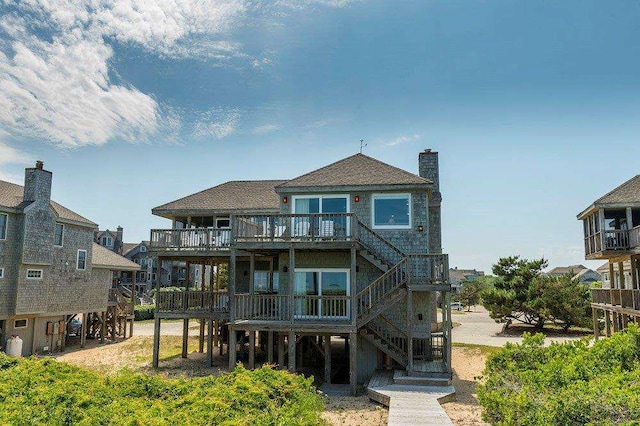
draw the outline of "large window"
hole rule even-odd
[[[372,201],[372,220],[374,229],[411,229],[411,194],[378,194],[373,196]]]
[[[295,274],[294,300],[296,318],[323,318],[348,319],[350,302],[348,297],[349,293],[349,269],[296,269]]]
[[[80,270],[84,270],[86,269],[86,265],[87,251],[85,250],[78,250],[77,255],[77,269]]]
[[[64,226],[65,225],[56,223],[55,227],[54,236],[54,245],[57,246],[63,246],[64,232]]]
[[[344,236],[349,234],[347,217],[344,214],[349,212],[348,195],[321,195],[317,196],[293,196],[293,213],[300,216],[295,217],[293,222],[293,236],[300,237],[311,235],[326,237]]]
[[[8,216],[7,214],[1,214],[0,212],[0,240],[2,240],[6,239],[7,234]]]

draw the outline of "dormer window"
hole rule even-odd
[[[6,239],[7,234],[8,216],[7,214],[0,214],[0,240],[2,240]]]
[[[374,229],[411,229],[411,194],[374,194],[372,198],[372,221]]]
[[[101,245],[106,247],[110,247],[113,245],[113,241],[112,237],[108,236],[103,236],[101,239]]]

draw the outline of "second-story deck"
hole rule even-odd
[[[640,252],[640,226],[636,226],[630,230],[610,230],[600,231],[588,236],[584,238],[585,248],[585,253],[588,258],[607,257],[608,254],[615,255]]]
[[[627,311],[631,310],[636,311],[640,311],[640,289],[617,289],[592,289],[592,305],[593,305],[611,310]]]

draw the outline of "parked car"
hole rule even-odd
[[[75,318],[70,321],[70,322],[68,326],[68,335],[80,336],[82,328],[82,322],[79,318]]]
[[[452,302],[450,305],[451,309],[454,310],[460,311],[463,309],[464,305],[460,302]]]

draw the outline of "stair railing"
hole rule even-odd
[[[408,355],[407,340],[406,334],[399,329],[393,324],[388,321],[384,322],[378,321],[377,319],[367,324],[366,328],[394,351],[405,359]]]
[[[358,232],[357,232],[359,243],[377,257],[390,266],[395,265],[407,256],[403,252],[394,245],[375,232],[370,228],[358,220],[357,222]]]
[[[389,294],[406,283],[408,278],[408,258],[403,258],[394,266],[370,284],[356,295],[357,317],[360,317],[368,313]]]

